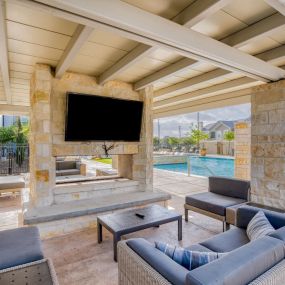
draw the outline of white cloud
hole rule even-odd
[[[212,123],[221,120],[239,120],[248,118],[251,114],[250,108],[250,104],[244,104],[240,105],[234,106],[214,109],[209,110],[200,112],[200,119],[204,124]],[[160,137],[169,136],[179,136],[179,125],[181,128],[181,133],[183,137],[189,130],[191,123],[197,123],[197,112],[192,113],[164,118],[159,119],[160,129]],[[158,136],[158,120],[154,120],[154,136]]]

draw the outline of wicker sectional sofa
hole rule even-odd
[[[246,234],[246,229],[247,225],[251,219],[260,209],[247,206],[243,206],[237,210],[237,227],[223,233],[217,235],[199,244],[192,245],[189,249],[197,251],[229,252],[226,256],[210,263],[190,271],[181,266],[155,248],[154,245],[143,239],[134,239],[123,241],[118,244],[119,285],[125,285],[206,285],[243,285],[247,284],[254,285],[278,285],[285,284],[285,254],[284,250],[285,236],[285,215],[269,211],[264,211],[268,219],[276,230],[272,235],[250,242]]]

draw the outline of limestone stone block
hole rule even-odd
[[[37,181],[48,182],[49,180],[49,170],[37,170],[36,173],[36,179]]]
[[[252,155],[255,157],[260,157],[264,156],[264,145],[262,144],[257,143],[259,144],[253,144],[251,148],[252,152]]]
[[[270,178],[278,181],[285,182],[285,158],[265,158],[265,176],[268,178]]]

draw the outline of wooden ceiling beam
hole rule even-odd
[[[170,105],[172,106],[177,105],[184,104],[182,103],[188,102],[194,99],[197,99],[202,97],[206,97],[213,96],[220,93],[224,93],[235,88],[239,88],[240,89],[245,88],[254,84],[261,84],[261,83],[253,79],[246,77],[236,79],[232,80],[201,89],[195,91],[180,95],[176,96],[163,100],[155,101],[153,104],[154,108],[163,108]]]
[[[231,92],[215,96],[208,98],[199,99],[183,104],[178,105],[180,106],[171,106],[155,110],[154,111],[154,118],[159,118],[172,116],[184,114],[194,112],[204,111],[210,109],[236,105],[243,104],[251,102],[251,94],[252,88],[247,88],[245,89]]]
[[[281,14],[285,16],[285,1],[283,0],[265,0],[266,3],[271,6],[276,10],[280,12]]]
[[[17,3],[29,4],[35,8],[40,4],[42,11],[45,6],[45,12],[50,12],[54,15],[68,16],[69,20],[78,21],[90,27],[103,29],[107,31],[112,31],[127,38],[141,42],[147,45],[155,46],[169,49],[186,57],[205,61],[227,70],[241,73],[249,77],[266,82],[279,80],[285,77],[285,71],[269,64],[248,54],[242,52],[225,44],[175,23],[171,21],[143,10],[121,1],[110,1],[98,0],[79,2],[76,0],[52,0],[47,3],[43,0],[22,0]]]
[[[0,65],[2,77],[4,88],[7,104],[11,104],[12,102],[12,98],[10,84],[9,68],[8,55],[7,35],[6,18],[6,11],[5,2],[1,0],[0,1]]]
[[[221,40],[222,42],[234,47],[238,48],[256,40],[260,38],[265,37],[281,29],[284,29],[285,25],[285,18],[282,14],[276,13],[253,24],[227,37]]]
[[[154,92],[154,98],[159,97],[163,98],[167,96],[168,97],[178,92],[181,93],[186,92],[191,87],[199,88],[199,85],[203,84],[206,82],[210,82],[216,79],[220,79],[232,73],[231,72],[223,69],[216,69],[205,73],[185,80],[164,88],[162,88]],[[256,55],[255,56],[269,63],[274,64],[275,61],[285,58],[285,45],[281,46],[273,49]]]
[[[68,44],[56,68],[55,75],[55,77],[60,78],[68,69],[71,65],[75,57],[76,57],[84,43],[86,42],[92,33],[94,29],[90,27],[79,24]]]
[[[226,5],[233,0],[199,0],[191,4],[175,17],[172,20],[177,23],[189,28],[206,18],[215,13]],[[119,74],[130,67],[143,58],[146,57],[158,48],[154,46],[147,46],[143,44],[139,44],[135,49],[125,56],[104,72],[100,75],[99,80],[99,84],[103,84],[107,81],[113,79]],[[182,71],[186,61],[190,64],[194,64],[196,61],[187,58],[178,63],[174,68],[177,68],[178,64],[181,68],[180,71]],[[168,73],[172,71],[168,70],[165,72]]]
[[[285,26],[285,17],[277,13],[264,19],[247,27],[242,30],[231,35],[221,41],[235,48],[240,47],[263,36],[266,36],[271,33]],[[194,64],[190,64],[187,66],[180,67],[179,65],[172,64],[142,79],[135,83],[135,89],[138,90],[162,80],[188,69],[195,68],[196,63]]]

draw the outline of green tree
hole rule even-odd
[[[174,149],[172,148],[179,146],[179,138],[175,137],[168,137],[167,139],[167,143],[168,143],[172,151]]]
[[[14,141],[15,135],[15,129],[14,131],[15,127],[13,126],[9,126],[11,127],[0,127],[0,144],[6,144],[6,143]]]
[[[157,147],[158,146],[160,145],[160,139],[157,137],[153,137],[153,145]]]
[[[235,138],[235,135],[233,131],[226,131],[224,134],[224,139],[228,141],[228,154],[230,154],[230,146],[231,140],[232,142]]]
[[[14,128],[15,136],[15,141],[17,145],[16,148],[16,163],[20,166],[21,166],[25,158],[25,148],[24,143],[25,145],[28,141],[28,128],[27,126],[23,126],[21,122],[20,117],[17,117],[16,124]]]
[[[191,130],[190,136],[192,139],[193,143],[197,145],[197,147],[198,149],[200,145],[200,141],[205,140],[209,138],[209,135],[201,130],[197,129],[192,129],[194,130]]]
[[[180,143],[184,146],[186,151],[189,152],[190,150],[190,148],[193,144],[194,146],[194,144],[193,140],[191,136],[189,136],[181,138]]]

